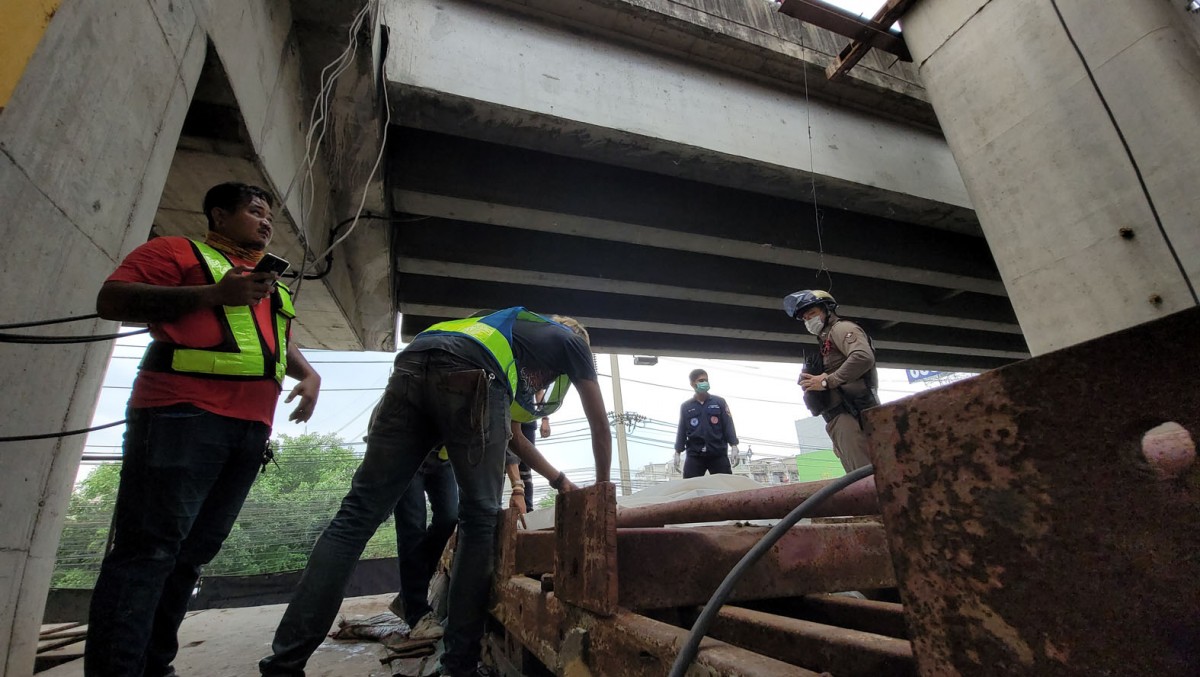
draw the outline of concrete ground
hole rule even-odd
[[[279,605],[231,609],[214,609],[190,613],[184,621],[179,632],[180,652],[174,664],[180,677],[258,677],[257,661],[269,652],[270,641],[286,605]],[[327,638],[310,659],[306,671],[308,677],[354,676],[361,677],[391,677],[392,673],[379,661],[384,655],[382,644],[366,641],[341,641]],[[341,608],[340,617],[361,617],[372,616],[385,611],[394,594],[387,594],[346,599]],[[83,671],[83,660],[76,660],[37,674],[41,677],[79,677]]]

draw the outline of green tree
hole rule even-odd
[[[205,569],[206,575],[246,575],[303,569],[314,542],[336,512],[361,459],[342,439],[332,434],[307,434],[297,436],[279,435],[275,441],[278,465],[271,464],[254,484],[231,533],[218,556]],[[116,463],[100,466],[83,481],[73,495],[63,533],[54,580],[55,587],[92,587],[105,549],[120,467]],[[396,550],[394,527],[389,522],[382,526],[364,551],[363,558],[394,557]]]

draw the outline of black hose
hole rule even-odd
[[[0,331],[5,331],[13,329],[25,328],[58,324],[99,318],[99,314],[93,314],[71,317],[57,318],[48,320],[24,322],[5,324],[0,324]]]
[[[757,543],[747,553],[734,567],[725,578],[707,603],[694,624],[686,641],[672,666],[669,677],[683,677],[697,655],[700,643],[735,586],[745,572],[750,568],[797,523],[827,498],[848,486],[874,473],[872,464],[853,471],[824,487],[804,501],[778,523]]]
[[[19,334],[0,333],[0,343],[36,344],[53,345],[95,342],[113,340],[146,333],[151,330],[143,329],[130,332],[99,335],[71,336],[38,336]]]
[[[56,438],[88,433],[112,427],[126,423],[126,419],[125,419],[89,428],[62,432],[31,435],[0,437],[0,443],[28,441]]]

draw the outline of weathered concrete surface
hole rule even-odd
[[[585,34],[472,2],[411,0],[388,3],[384,19],[395,35],[386,67],[401,124],[558,153],[584,153],[595,160],[792,197],[806,190],[810,167],[817,176],[823,204],[945,228],[971,231],[970,203],[948,148],[937,133],[813,98],[807,103],[802,92],[639,47],[596,34]],[[810,109],[813,143],[807,141]]]
[[[178,24],[169,32],[160,19],[168,3],[130,2],[101,6],[90,3],[68,3],[59,9],[0,119],[0,204],[5,208],[0,286],[8,291],[0,302],[0,315],[5,323],[93,313],[94,292],[120,256],[148,231],[153,213],[204,56],[204,33]],[[0,675],[24,675],[31,671],[42,609],[51,576],[62,520],[76,473],[83,437],[0,445],[0,657]],[[0,354],[0,368],[8,376],[0,403],[1,435],[19,435],[87,427],[111,344],[92,344],[88,347],[8,345]],[[115,330],[113,323],[87,322],[56,329],[45,334],[88,334]]]
[[[1196,304],[1200,275],[1200,194],[1194,183],[1200,168],[1200,134],[1196,133],[1196,111],[1200,109],[1200,53],[1195,39],[1200,16],[1182,13],[1171,3],[1058,1],[1056,5],[1042,1],[922,0],[903,18],[905,35],[947,136],[1033,355],[1139,324]]]
[[[238,11],[205,0],[125,0],[109,3],[65,3],[56,14],[0,118],[0,202],[6,213],[0,231],[6,244],[0,256],[0,286],[9,291],[0,302],[0,324],[92,313],[96,291],[123,255],[142,242],[161,218],[160,231],[203,235],[197,204],[210,183],[235,177],[249,179],[283,194],[303,153],[311,94],[302,71],[314,67],[302,60],[290,4],[263,0],[238,4]],[[59,535],[84,440],[82,436],[40,442],[0,444],[0,661],[0,675],[25,675],[30,671]],[[86,428],[112,344],[82,346],[9,345],[0,355],[0,368],[8,376],[0,403],[0,436],[31,434]],[[313,313],[317,321],[343,326],[337,344],[387,346],[392,334],[390,304],[383,295],[383,314],[353,296],[387,283],[385,233],[365,228],[354,248],[342,250],[333,272],[326,280],[306,284],[310,299],[325,290],[327,314]],[[244,146],[230,157],[223,146],[193,139],[180,144],[183,125],[197,92],[210,43],[228,79],[229,101],[245,131]],[[331,171],[317,161],[317,200],[311,211],[312,248],[325,248],[332,219],[357,206],[360,193],[348,187],[330,200],[331,186],[365,183],[364,162],[355,156]],[[112,323],[96,321],[27,331],[49,335],[106,333],[117,329]],[[371,100],[375,79],[350,76],[344,82],[359,102]],[[160,210],[164,192],[191,206],[174,215]],[[344,32],[331,17],[350,9],[326,7],[321,17],[331,30]],[[364,45],[356,67],[360,74],[377,62]],[[295,193],[286,204],[293,223],[304,213]],[[277,228],[277,242],[285,249],[297,230]],[[367,209],[379,209],[383,189],[376,183]],[[352,134],[345,121],[359,114],[351,111],[334,126],[343,134]],[[321,343],[301,325],[299,344]],[[366,148],[379,148],[369,135],[361,135]],[[193,153],[175,154],[181,144]],[[375,116],[369,104],[362,115]]]
[[[526,13],[634,45],[642,49],[670,54],[777,86],[789,88],[872,113],[937,130],[938,125],[914,64],[897,61],[894,56],[872,51],[850,73],[848,79],[840,83],[829,83],[823,68],[834,60],[850,39],[782,15],[765,1],[729,2],[725,0],[584,0],[565,4],[554,0],[483,0],[489,4]]]

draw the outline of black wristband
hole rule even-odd
[[[556,490],[561,490],[562,483],[565,478],[565,474],[561,471],[556,475],[556,477],[549,482],[550,486]]]

